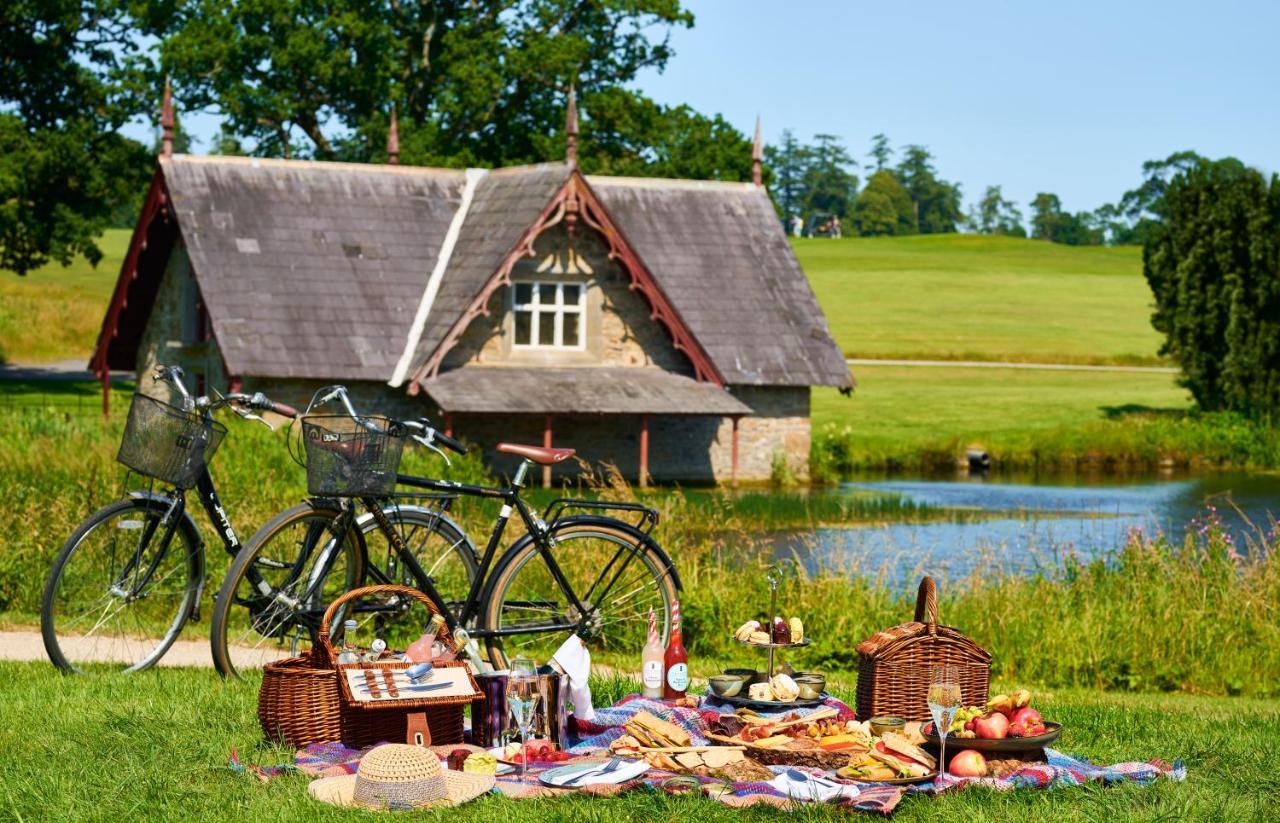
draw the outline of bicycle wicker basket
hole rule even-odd
[[[856,700],[857,716],[864,720],[874,716],[893,716],[922,721],[930,719],[927,696],[932,668],[943,664],[958,669],[962,696],[965,705],[985,705],[988,697],[991,654],[955,628],[938,625],[936,583],[931,577],[924,577],[919,586],[914,620],[876,633],[856,647],[860,656]]]
[[[125,429],[117,455],[117,460],[134,471],[180,489],[191,489],[206,468],[227,432],[226,426],[141,393],[135,393],[132,398]]]
[[[464,707],[482,695],[463,661],[436,663],[436,669],[462,669],[461,679],[470,684],[474,696],[405,699],[376,706],[354,702],[345,686],[345,669],[395,670],[407,667],[408,663],[386,662],[337,666],[336,654],[329,640],[329,627],[340,605],[370,595],[400,595],[421,602],[434,614],[439,612],[427,597],[416,589],[397,585],[380,585],[355,589],[335,599],[326,611],[317,640],[309,655],[268,663],[264,668],[258,703],[258,719],[267,739],[300,748],[316,743],[339,742],[358,749],[381,742],[405,742],[414,723],[424,723],[430,745],[461,743],[464,737]],[[445,625],[437,636],[450,648],[453,644],[452,634]]]
[[[307,415],[302,421],[309,494],[320,496],[339,496],[344,497],[385,496],[392,493],[405,442],[404,430],[388,418],[380,416],[368,416],[357,419],[342,415]]]

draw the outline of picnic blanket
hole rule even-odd
[[[806,772],[817,778],[824,774],[819,770],[769,766],[775,777],[773,781],[730,784],[733,791],[716,799],[734,808],[761,804],[787,809],[816,795],[832,798],[826,802],[851,810],[889,815],[906,794],[930,794],[955,791],[972,784],[1002,791],[1024,788],[1047,790],[1093,782],[1115,783],[1122,782],[1150,783],[1160,778],[1182,781],[1186,778],[1185,763],[1156,760],[1099,765],[1052,749],[1045,749],[1046,762],[1031,764],[1002,778],[956,778],[904,787],[861,783],[850,789],[819,792],[803,778]],[[571,761],[606,757],[608,744],[622,735],[624,723],[640,711],[649,711],[689,732],[696,745],[706,745],[708,725],[720,712],[718,703],[706,700],[700,709],[678,707],[632,694],[613,706],[597,710],[592,722],[574,721],[566,750],[574,756]],[[513,799],[556,796],[577,792],[609,797],[640,789],[677,794],[697,789],[689,784],[689,778],[651,769],[642,778],[618,785],[594,785],[576,789],[558,789],[541,784],[539,775],[564,763],[530,764],[523,780],[518,772],[498,777],[495,791]],[[336,744],[315,744],[297,752],[293,763],[266,767],[242,763],[233,749],[230,768],[266,781],[291,771],[315,778],[355,773],[366,749],[355,749]],[[829,699],[823,704],[836,709],[842,719],[852,719],[853,711],[839,700]],[[721,782],[708,778],[694,778],[701,784]],[[817,709],[795,710],[803,716]],[[449,747],[437,747],[442,758]]]

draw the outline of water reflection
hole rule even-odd
[[[1181,541],[1190,520],[1204,515],[1206,505],[1213,505],[1243,547],[1272,532],[1280,512],[1280,475],[1216,475],[1163,481],[1155,479],[1060,479],[1042,482],[1008,482],[975,478],[953,481],[918,479],[856,480],[828,493],[847,494],[869,491],[897,494],[934,507],[965,509],[991,513],[991,518],[974,522],[898,523],[876,526],[819,529],[814,533],[780,535],[775,548],[779,555],[797,555],[811,571],[823,568],[877,574],[896,584],[926,572],[946,578],[962,577],[978,566],[994,565],[1010,571],[1027,572],[1058,564],[1067,552],[1085,557],[1119,548],[1133,527],[1150,534],[1161,532]]]

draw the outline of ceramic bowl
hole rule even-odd
[[[799,696],[803,699],[818,699],[825,690],[825,675],[814,672],[799,672],[793,677],[799,689]]]
[[[714,675],[707,679],[713,694],[722,697],[734,697],[740,693],[745,683],[745,679],[741,676],[729,674]]]
[[[882,735],[888,731],[902,733],[905,725],[905,721],[902,717],[886,716],[879,716],[870,718],[869,723],[874,735]]]
[[[747,684],[766,682],[767,678],[766,673],[758,671],[754,669],[740,668],[726,669],[724,675],[732,675],[744,678]]]

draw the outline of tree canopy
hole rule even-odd
[[[1229,410],[1274,423],[1280,413],[1280,179],[1273,175],[1269,181],[1259,172],[1230,158],[1213,162],[1197,160],[1169,179],[1160,196],[1161,221],[1154,224],[1144,250],[1144,273],[1157,302],[1151,322],[1166,338],[1161,353],[1173,356],[1182,368],[1183,381],[1202,409]]]
[[[1026,231],[1022,223],[1022,214],[1013,202],[1003,198],[1001,186],[987,186],[983,197],[972,209],[967,221],[971,228],[980,233],[1018,237],[1026,237]]]
[[[914,205],[908,192],[893,174],[885,168],[872,174],[866,186],[857,198],[853,216],[858,233],[864,236],[895,235],[907,235],[916,233]]]
[[[903,151],[903,157],[896,170],[896,175],[912,200],[917,231],[926,234],[955,232],[964,218],[961,206],[961,194],[959,185],[940,180],[932,163],[932,156],[925,147],[918,145],[907,145]]]

